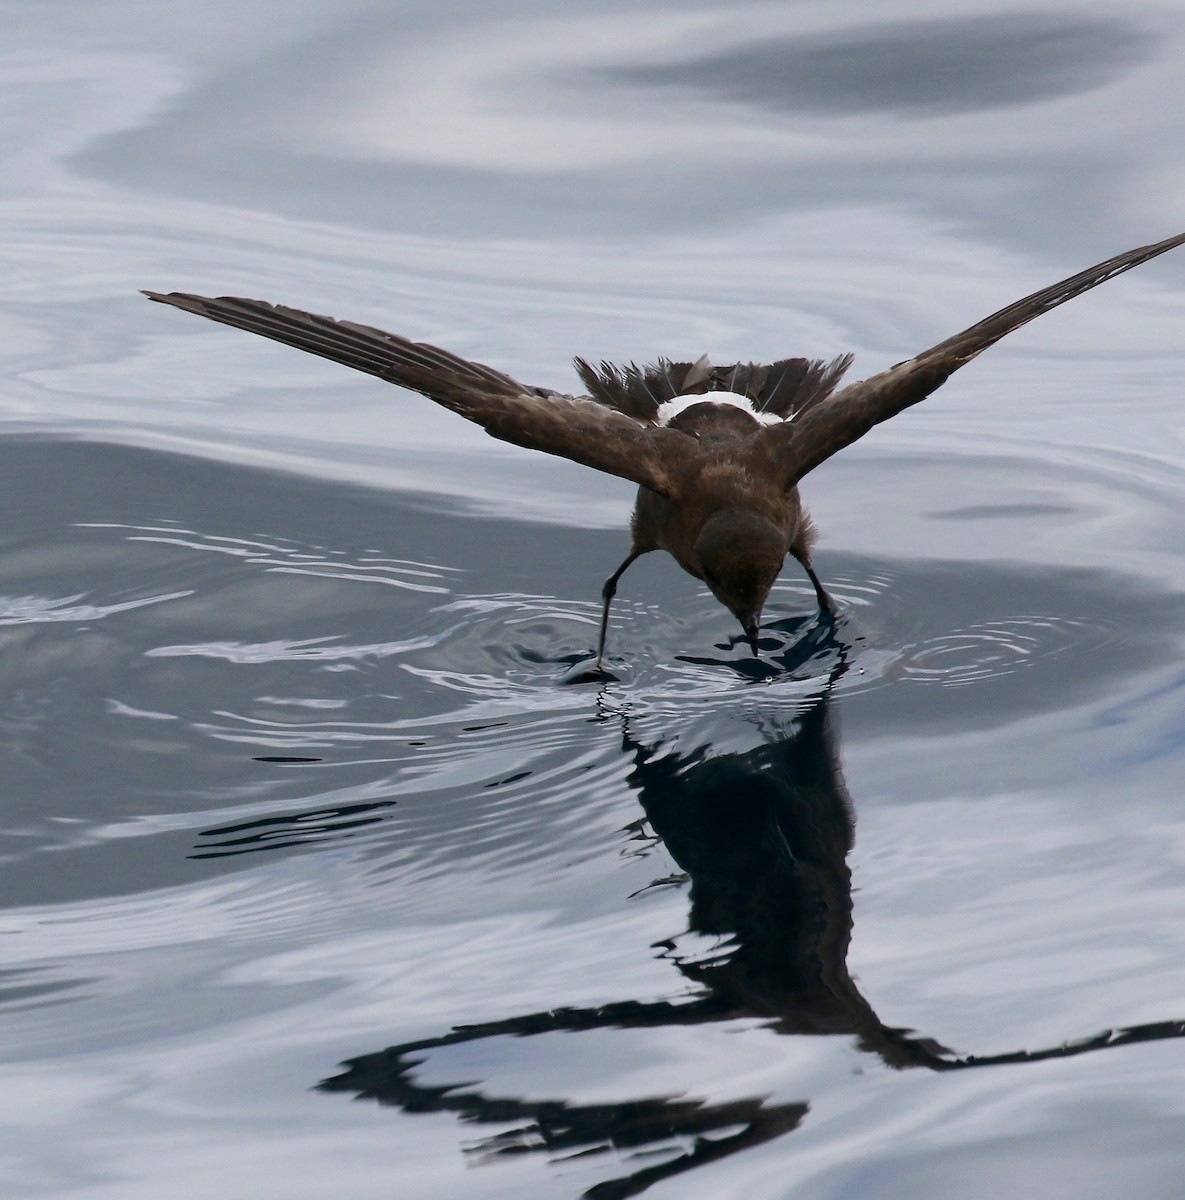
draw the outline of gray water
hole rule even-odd
[[[138,287],[255,295],[376,323],[489,362],[534,384],[571,389],[570,354],[617,360],[710,352],[719,360],[856,351],[855,378],[904,358],[1020,295],[1111,254],[1180,230],[1182,23],[1161,8],[652,5],[122,4],[7,4],[1,90],[0,391],[0,1173],[5,1195],[102,1198],[539,1197],[1177,1197],[1185,1146],[1185,819],[1184,257],[1169,255],[1026,327],[959,373],[940,393],[821,468],[802,489],[822,534],[816,563],[842,614],[820,622],[806,578],[786,568],[755,661],[726,613],[670,561],[648,555],[623,578],[610,631],[608,679],[574,683],[596,644],[600,584],[625,554],[630,486],[498,443],[428,401],[143,301]]]

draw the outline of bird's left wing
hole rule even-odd
[[[699,452],[694,438],[676,430],[649,425],[588,399],[525,386],[503,373],[424,343],[418,343],[374,328],[251,299],[144,292],[151,299],[299,348],[418,392],[483,427],[491,436],[517,445],[554,454],[627,479],[668,497],[675,495],[681,465]]]
[[[1116,276],[1185,243],[1185,233],[1163,241],[1126,252],[1025,297],[911,359],[835,393],[793,421],[764,429],[760,436],[768,452],[776,453],[785,465],[787,486],[792,486],[818,464],[861,437],[873,427],[932,394],[952,373],[1009,333],[1050,310]]]

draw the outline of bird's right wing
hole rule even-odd
[[[574,397],[526,386],[493,369],[424,343],[418,343],[374,328],[251,299],[144,292],[149,298],[298,348],[418,392],[483,427],[491,436],[520,446],[553,454],[638,483],[666,497],[676,494],[681,465],[698,453],[696,439],[676,430],[645,424],[585,397]]]
[[[787,468],[787,487],[795,483],[818,464],[864,435],[868,430],[931,394],[955,371],[1009,333],[1050,310],[1116,276],[1185,243],[1185,233],[1172,238],[1118,255],[1017,301],[911,359],[833,394],[793,421],[767,428],[761,435],[772,452],[775,439],[781,443],[776,452]]]

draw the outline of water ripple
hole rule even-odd
[[[897,663],[901,676],[911,680],[948,686],[965,686],[979,680],[997,677],[1034,666],[1043,661],[1078,649],[1093,650],[1120,637],[1119,624],[1057,616],[1017,615],[981,625],[962,628],[936,636],[929,641],[903,648]]]
[[[442,581],[458,573],[457,569],[381,556],[376,552],[351,558],[342,550],[308,546],[284,539],[266,541],[205,533],[172,525],[135,526],[109,522],[80,522],[78,528],[126,530],[128,541],[160,544],[236,557],[274,572],[379,584],[433,594],[446,594],[450,588]]]
[[[20,596],[0,596],[0,625],[14,625],[53,622],[90,622],[112,615],[193,595],[192,588],[178,591],[146,596],[132,600],[105,604],[84,602],[85,592],[58,598],[32,595]]]
[[[620,545],[609,533],[425,511],[391,496],[138,452],[46,446],[40,469],[26,446],[9,467],[16,488],[25,470],[79,484],[79,497],[61,493],[71,519],[29,511],[4,560],[9,592],[60,599],[9,604],[6,654],[0,660],[0,722],[17,795],[42,797],[37,812],[15,814],[2,832],[7,896],[52,898],[164,887],[184,862],[215,876],[299,856],[344,854],[378,884],[447,876],[461,868],[492,881],[516,870],[540,881],[590,854],[589,823],[620,827],[630,803],[622,730],[690,747],[743,748],[804,710],[827,684],[846,694],[896,686],[896,707],[913,720],[929,719],[934,704],[909,697],[978,686],[975,714],[1022,712],[1045,699],[1006,682],[1045,663],[1050,691],[1064,702],[1078,689],[1130,669],[1175,602],[1141,593],[1131,578],[1100,571],[1008,563],[830,553],[823,573],[842,610],[836,622],[818,616],[810,586],[792,569],[774,588],[755,659],[733,620],[703,589],[669,566],[648,565],[613,606],[604,676],[588,681],[601,613],[588,563],[612,560]],[[137,477],[135,503],[96,501],[105,480]],[[427,562],[412,548],[434,545],[446,563]],[[95,789],[95,778],[120,780],[119,788]],[[107,517],[79,522],[79,509]]]

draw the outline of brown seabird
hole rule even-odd
[[[495,369],[381,330],[252,299],[144,292],[149,298],[297,347],[423,394],[480,425],[495,438],[564,457],[639,484],[629,554],[604,584],[597,667],[603,658],[610,604],[622,573],[639,555],[664,549],[736,616],[755,655],[763,606],[788,553],[802,565],[814,587],[821,610],[832,616],[836,609],[810,563],[814,530],[796,488],[807,473],[874,427],[935,391],[953,372],[1013,330],[1105,281],[1185,243],[1185,234],[1119,255],[1009,305],[953,337],[868,379],[834,390],[853,357],[847,354],[828,362],[795,357],[770,364],[712,365],[705,355],[693,364],[660,359],[650,366],[574,363],[590,395],[574,396],[522,384]]]

